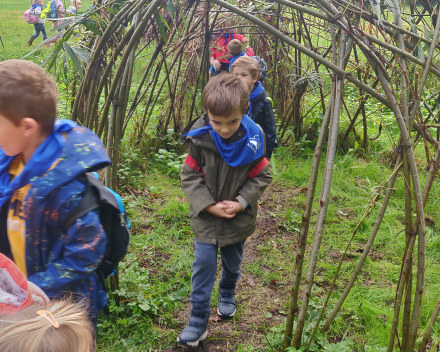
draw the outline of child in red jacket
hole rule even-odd
[[[233,29],[229,32],[225,33],[224,31],[220,31],[220,35],[214,38],[211,51],[211,56],[210,61],[211,65],[210,74],[217,74],[223,71],[229,71],[229,59],[230,54],[227,47],[230,42],[235,39],[243,43],[248,43],[249,39],[242,35],[235,33]]]

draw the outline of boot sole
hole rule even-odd
[[[226,319],[228,318],[232,318],[235,314],[236,312],[236,308],[232,314],[226,315],[220,313],[219,308],[217,311],[218,316],[219,316]]]
[[[208,332],[208,330],[206,330],[197,341],[191,342],[181,342],[178,336],[177,341],[178,343],[192,347],[198,347],[200,341],[201,342],[202,342],[206,340]]]

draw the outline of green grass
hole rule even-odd
[[[386,347],[392,315],[394,297],[404,249],[404,234],[397,235],[405,227],[402,223],[404,217],[403,201],[404,187],[403,182],[400,177],[395,185],[395,189],[386,214],[372,249],[380,256],[368,258],[358,279],[344,305],[340,316],[333,327],[334,334],[343,334],[347,332],[357,338],[359,343],[378,344]],[[330,196],[333,200],[328,209],[323,243],[321,249],[316,281],[323,283],[331,281],[338,262],[329,256],[330,251],[344,251],[357,221],[365,211],[365,206],[372,197],[374,189],[391,174],[391,169],[379,164],[372,158],[367,161],[346,155],[337,157],[335,173]],[[426,215],[433,219],[434,224],[427,230],[426,287],[422,311],[422,327],[426,324],[438,296],[439,288],[439,257],[437,235],[440,228],[437,219],[439,183],[435,183],[431,192],[430,201],[426,208]],[[364,220],[351,244],[350,257],[342,266],[337,290],[342,290],[353,270],[360,255],[357,251],[365,245],[376,218],[380,205],[380,201],[368,218]],[[281,175],[282,180],[289,179],[289,186],[306,187],[310,162],[299,160],[290,162]],[[346,319],[348,314],[356,318],[358,327]],[[299,206],[305,199],[296,198]],[[422,186],[426,175],[422,173]],[[315,201],[316,214],[318,208],[317,199]],[[312,217],[312,224],[316,219]]]

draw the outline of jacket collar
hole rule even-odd
[[[265,91],[263,92],[256,97],[251,100],[252,103],[255,103],[266,98],[267,96],[266,92]],[[254,90],[258,84],[258,82],[254,84]]]
[[[37,189],[37,196],[44,197],[54,190],[70,182],[86,172],[90,172],[97,171],[111,164],[103,145],[98,136],[85,127],[78,126],[66,133],[66,141],[60,156],[57,166],[33,182],[33,187]]]

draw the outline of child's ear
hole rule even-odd
[[[253,83],[256,83],[258,81],[259,77],[260,76],[255,76],[257,77],[253,77]]]
[[[35,119],[28,117],[26,117],[22,119],[20,125],[23,131],[24,135],[24,137],[28,137],[32,135],[39,134],[41,133],[41,129],[39,124],[38,123]]]

